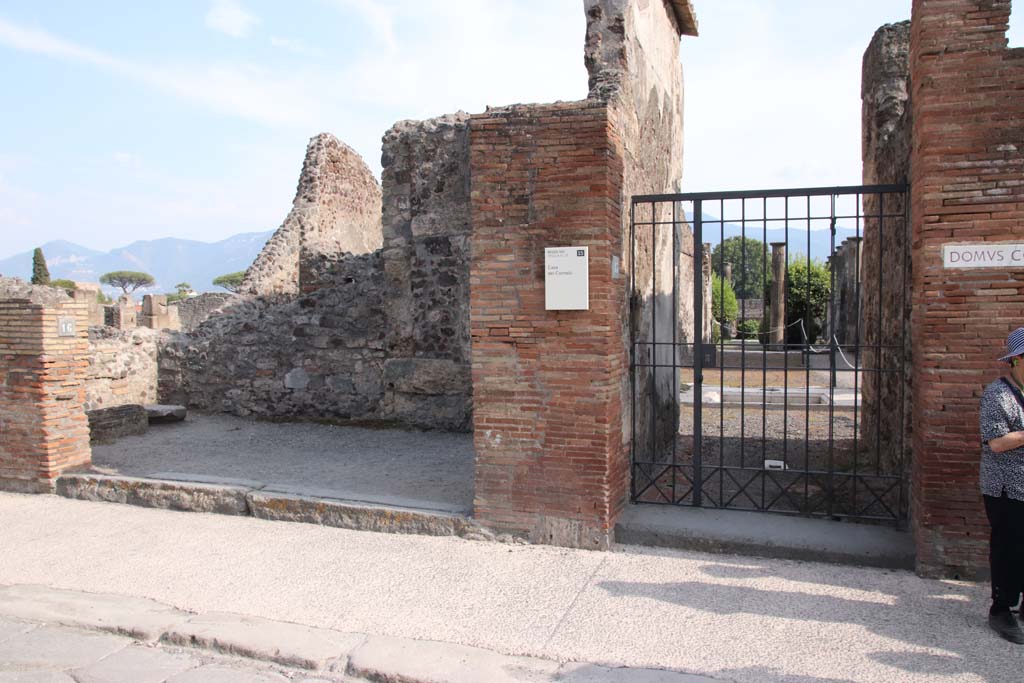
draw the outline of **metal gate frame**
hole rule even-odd
[[[784,199],[786,206],[785,228],[788,247],[790,201],[795,198],[807,198],[807,215],[793,220],[807,221],[807,261],[811,261],[811,220],[831,220],[831,253],[835,254],[837,220],[855,220],[857,238],[864,238],[860,228],[877,219],[879,274],[882,278],[882,239],[887,219],[902,219],[905,231],[909,225],[908,185],[878,185],[817,188],[648,195],[632,197],[630,209],[630,288],[631,324],[630,363],[633,426],[631,437],[631,498],[634,503],[656,503],[742,509],[900,524],[906,523],[908,506],[905,431],[906,346],[908,321],[903,323],[899,344],[882,344],[882,329],[875,344],[860,345],[861,317],[858,313],[854,369],[853,472],[839,472],[834,465],[835,391],[838,355],[844,351],[833,333],[828,341],[830,383],[827,470],[812,470],[808,463],[810,448],[810,390],[806,388],[808,425],[804,435],[805,468],[793,471],[788,484],[783,481],[784,475],[762,467],[746,467],[743,461],[745,432],[745,391],[741,391],[740,467],[725,464],[724,440],[720,438],[719,464],[705,462],[703,423],[704,370],[707,362],[716,363],[702,337],[705,297],[703,278],[704,205],[719,201],[722,241],[726,223],[724,207],[728,200],[743,200],[742,236],[746,237],[746,201],[763,200],[763,218],[749,221],[762,223],[767,243],[768,199]],[[682,464],[678,457],[678,433],[672,437],[671,461],[658,461],[656,444],[645,461],[637,439],[637,374],[643,368],[649,368],[651,388],[656,390],[658,368],[670,367],[677,383],[680,368],[693,368],[693,425],[692,464]],[[881,473],[879,452],[874,472],[858,469],[857,417],[863,409],[856,386],[861,372],[898,373],[900,422],[900,466],[897,472]],[[652,340],[638,341],[637,228],[652,227],[652,306],[657,306],[657,246],[658,204],[672,204],[673,248],[673,341],[657,342],[657,310],[652,311]],[[679,287],[679,262],[676,226],[687,222],[680,205],[693,202],[693,291],[694,341],[680,344],[676,339]],[[862,349],[874,352],[880,365],[884,349],[896,349],[897,370],[860,367]],[[783,453],[787,446],[789,344],[783,346],[786,386],[783,402]],[[856,216],[836,215],[836,197],[852,195],[856,198]],[[830,216],[811,216],[811,197],[831,197]],[[899,195],[904,210],[895,214],[885,214],[886,195]],[[853,501],[852,507],[837,505],[837,490],[849,485]],[[903,306],[908,305],[907,254],[902,254],[902,278]],[[861,213],[862,199],[878,197],[878,215]],[[857,251],[857,307],[863,306],[861,256]],[[811,504],[809,493],[812,477],[824,494],[824,503]],[[680,347],[693,345],[692,366],[679,363]],[[659,347],[671,345],[672,365],[659,363]],[[650,223],[637,220],[637,206],[651,204]],[[757,478],[761,483],[761,498],[758,502],[747,490]],[[835,270],[830,266],[830,317],[833,310],[831,297],[835,296]],[[738,490],[727,500],[724,491],[726,475]],[[657,482],[671,475],[670,496],[661,490]],[[649,364],[639,359],[638,348],[649,346]],[[766,496],[766,485],[771,481],[778,491],[770,501]],[[878,285],[879,325],[882,318],[882,280]],[[725,345],[722,339],[718,361],[724,374]],[[745,372],[746,350],[745,342],[740,351],[741,372]],[[865,504],[857,505],[858,491],[871,496]],[[719,485],[717,497],[709,490],[717,476]],[[804,354],[814,350],[805,333]],[[741,495],[751,502],[750,506],[735,503]],[[802,479],[803,495],[792,489]],[[655,397],[652,401],[652,421],[658,404]],[[766,349],[761,372],[767,372]],[[676,387],[673,400],[680,401],[680,392]],[[875,447],[881,449],[880,435],[876,435]],[[767,399],[761,401],[762,414],[766,411]],[[724,430],[724,401],[720,429]],[[807,385],[810,381],[810,367],[807,363]],[[688,488],[679,495],[679,483]],[[882,421],[879,402],[878,430]],[[656,425],[651,438],[658,439]],[[766,445],[762,431],[762,455]],[[740,479],[753,472],[744,484]],[[910,249],[907,237],[903,248]]]

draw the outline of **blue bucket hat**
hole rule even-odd
[[[999,358],[1000,361],[1004,361],[1010,358],[1024,354],[1024,327],[1020,327],[1010,333],[1007,339],[1007,354]]]

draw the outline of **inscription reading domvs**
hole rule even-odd
[[[943,245],[943,260],[945,268],[1024,268],[1024,244],[1012,243],[977,243],[979,244]]]
[[[589,306],[589,247],[584,247],[545,248],[545,310],[587,310]]]

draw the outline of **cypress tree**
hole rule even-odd
[[[32,271],[31,284],[36,285],[48,285],[50,282],[50,276],[44,256],[41,248],[35,248],[33,255],[33,267]]]

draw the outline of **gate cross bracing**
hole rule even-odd
[[[631,202],[631,288],[632,498],[633,502],[729,508],[899,523],[906,521],[909,442],[907,435],[908,324],[910,307],[907,186],[891,185],[639,196]]]

